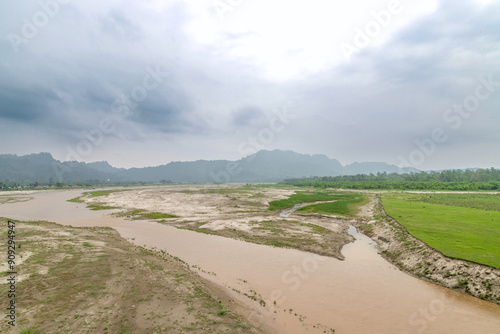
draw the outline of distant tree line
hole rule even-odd
[[[6,179],[2,181],[0,179],[0,190],[32,189],[49,188],[81,187],[111,186],[122,186],[139,185],[143,185],[148,184],[145,182],[110,182],[94,179],[72,182],[54,182],[52,179],[48,181],[24,182],[10,181]]]
[[[464,191],[483,190],[496,190],[500,189],[500,170],[492,168],[488,169],[466,170],[447,170],[440,172],[425,172],[401,174],[393,173],[389,174],[385,173],[348,175],[331,177],[316,177],[297,179],[289,179],[280,183],[297,186],[309,186],[319,188],[328,188],[378,190],[460,190]]]

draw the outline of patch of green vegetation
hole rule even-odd
[[[146,210],[140,209],[134,209],[136,210],[132,210],[120,212],[119,212],[112,214],[117,217],[130,217],[138,215],[142,213],[146,212]]]
[[[105,205],[98,203],[94,204],[88,204],[87,207],[88,209],[97,211],[98,210],[105,210],[118,209],[118,207],[111,206]]]
[[[72,199],[69,199],[68,202],[80,203],[84,203],[84,200],[82,198],[85,196],[79,196]]]
[[[226,308],[221,305],[220,306],[220,307],[217,313],[220,316],[224,315],[229,311]]]
[[[124,189],[122,190],[99,190],[95,191],[87,192],[85,194],[92,198],[92,197],[96,197],[107,196],[112,193],[118,192],[129,191],[129,189]]]
[[[85,198],[101,197],[106,196],[112,193],[117,192],[129,191],[131,189],[123,189],[119,190],[101,190],[83,193],[83,195],[72,199],[68,200],[68,202],[81,203],[85,203]],[[91,210],[105,210],[118,209],[120,208],[112,206],[101,204],[103,203],[93,203],[91,204],[87,204],[87,208]]]
[[[291,207],[296,204],[301,203],[313,202],[320,201],[332,201],[342,199],[342,193],[337,193],[333,194],[328,192],[320,192],[300,191],[292,195],[287,199],[273,201],[269,202],[269,210],[278,210],[285,209]]]
[[[114,216],[119,217],[125,217],[130,218],[135,220],[139,220],[154,219],[152,220],[160,219],[173,218],[177,218],[178,216],[170,214],[158,212],[149,212],[143,209],[134,209],[136,210],[132,210],[121,212],[115,213]]]
[[[158,212],[149,212],[142,215],[145,219],[158,219],[171,218],[175,218],[179,217],[175,215]]]
[[[423,199],[421,194],[399,194],[385,194],[382,198],[382,203],[388,215],[394,218],[407,229],[409,233],[447,256],[463,259],[500,268],[500,211],[493,209],[480,209],[475,207],[484,207],[495,208],[500,198],[496,195],[456,194],[450,194],[446,196],[439,196],[433,200],[435,194],[429,195]],[[471,200],[471,207],[465,207],[467,195]],[[484,205],[480,202],[484,198]]]
[[[19,334],[41,334],[41,331],[39,329],[29,326],[31,327],[24,327],[19,330]]]
[[[319,234],[325,233],[327,229],[324,227],[313,224],[305,224],[305,225],[310,227],[315,232]]]
[[[68,200],[68,202],[81,203],[85,203],[84,198],[89,198],[106,196],[112,193],[118,192],[129,191],[131,190],[129,189],[121,189],[119,190],[100,190],[88,192],[84,192],[82,196],[79,196],[72,199]],[[98,209],[92,209],[95,210],[100,210]]]
[[[300,208],[296,211],[303,213],[332,214],[336,215],[351,216],[355,215],[358,211],[360,206],[366,203],[366,199],[364,195],[359,193],[345,193],[341,195],[340,194],[337,201],[327,203],[323,203],[315,204]]]

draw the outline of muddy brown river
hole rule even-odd
[[[87,210],[83,203],[72,203],[65,201],[79,195],[82,191],[59,191],[31,194],[34,200],[0,205],[0,216],[23,220],[47,220],[66,225],[81,226],[109,226],[115,228],[124,237],[136,244],[165,251],[203,269],[206,273],[199,271],[200,275],[226,288],[227,292],[254,311],[249,315],[253,320],[271,327],[278,333],[331,333],[330,327],[338,334],[364,333],[381,334],[437,333],[485,333],[500,334],[500,306],[411,277],[387,262],[379,255],[371,239],[350,229],[357,240],[343,248],[344,261],[290,249],[276,248],[178,229],[152,222],[126,220],[104,216],[108,212]],[[246,297],[244,293],[257,295],[257,301]],[[264,307],[259,302],[260,298],[266,302]]]

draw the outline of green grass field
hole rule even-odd
[[[459,193],[455,194],[415,194],[409,199],[434,204],[438,204],[470,208],[500,211],[500,194],[462,194]]]
[[[340,197],[337,194],[333,195],[329,193],[322,192],[299,191],[292,195],[287,199],[280,200],[274,201],[269,202],[269,210],[278,210],[285,209],[291,207],[296,204],[301,203],[313,202],[318,201],[332,201],[337,199]]]
[[[408,230],[414,236],[447,256],[463,259],[500,268],[500,196],[483,194],[383,194],[382,203],[387,214],[394,218]]]
[[[333,214],[334,215],[350,216],[355,215],[358,211],[359,206],[367,202],[364,195],[360,193],[340,193],[334,202],[314,204],[300,208],[297,212],[304,213]]]
[[[270,210],[279,210],[288,208],[299,203],[306,203],[320,201],[333,201],[328,203],[323,203],[308,205],[297,210],[298,212],[305,213],[331,214],[344,215],[352,215],[356,213],[359,205],[365,202],[365,198],[363,194],[359,193],[345,192],[320,192],[300,191],[292,195],[287,199],[280,200],[269,202]]]

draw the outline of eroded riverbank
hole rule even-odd
[[[384,257],[407,273],[421,279],[495,303],[500,305],[500,269],[464,260],[451,258],[446,256],[414,237],[394,219],[386,215],[378,198],[371,203],[371,211],[376,212],[377,219],[368,216],[363,223],[356,224],[376,241]]]

